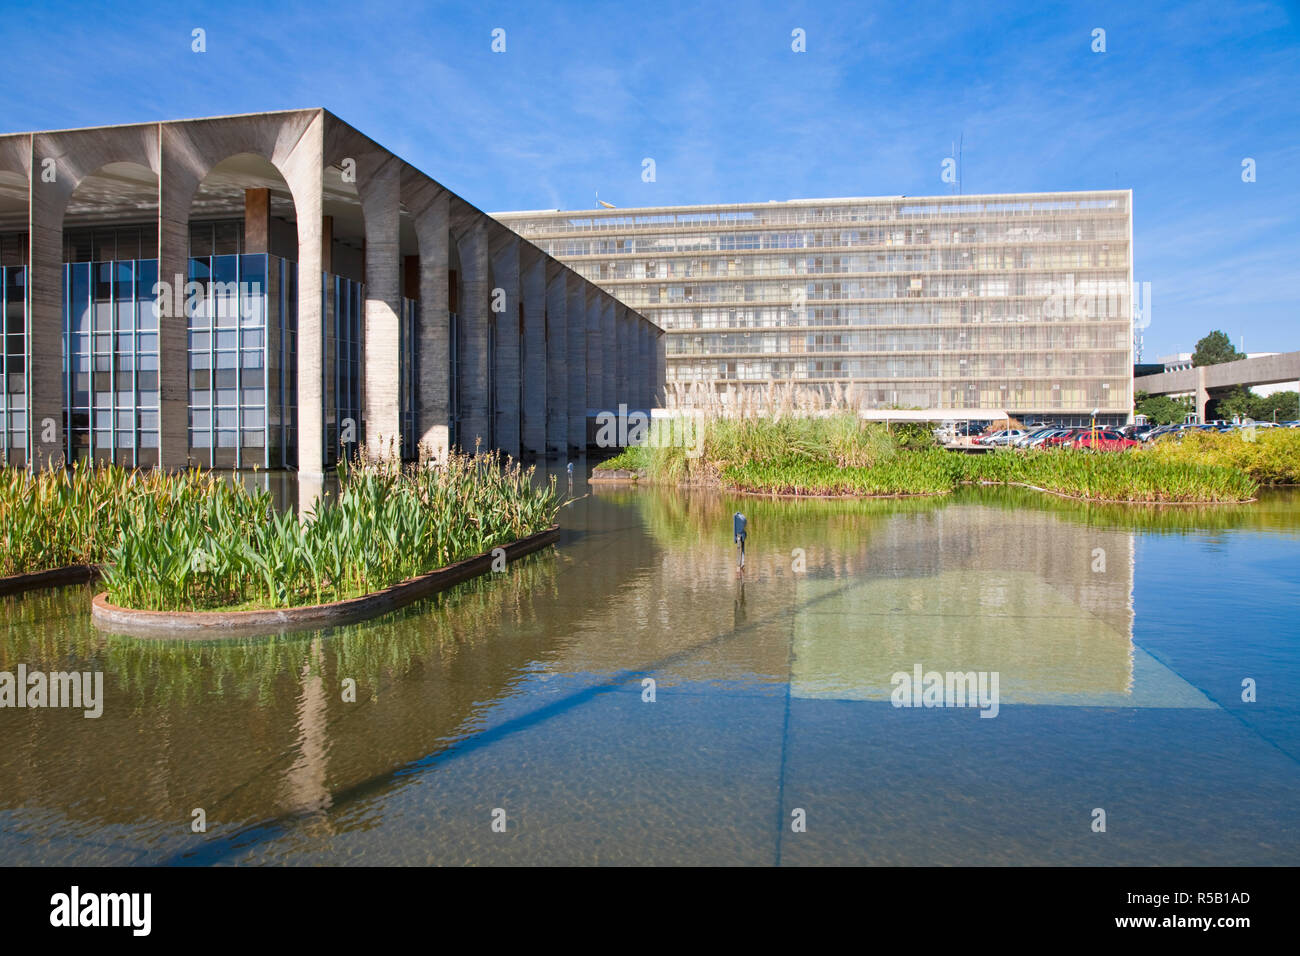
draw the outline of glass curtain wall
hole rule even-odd
[[[323,336],[324,442],[324,460],[327,467],[352,458],[365,440],[362,416],[362,344],[365,296],[362,283],[341,276],[325,274],[323,278],[324,313]]]
[[[89,458],[100,464],[112,462],[129,467],[150,467],[159,464],[159,369],[157,309],[153,291],[157,278],[157,262],[153,258],[69,263],[64,266],[64,402],[66,455],[69,462]]]
[[[26,418],[27,383],[25,358],[26,352],[26,266],[0,267],[0,324],[3,335],[0,339],[0,460],[7,464],[23,466],[27,463]]]
[[[188,457],[195,466],[234,469],[297,467],[297,264],[265,253],[192,256],[184,302],[188,334]],[[156,259],[73,261],[64,265],[64,410],[67,459],[150,468],[159,462],[160,406]],[[362,414],[365,287],[361,282],[325,274],[324,373],[326,465],[355,453],[364,441]],[[27,462],[26,269],[21,265],[0,268],[0,459],[12,465]],[[417,458],[418,301],[402,300],[399,353],[401,453],[406,460]],[[450,314],[453,427],[457,416],[459,321]],[[96,247],[111,252],[97,232],[73,235],[79,255],[91,255]]]
[[[292,463],[296,420],[296,264],[267,254],[231,254],[191,258],[185,311],[189,322],[189,456],[195,465],[219,468],[280,467]]]

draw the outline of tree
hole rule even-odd
[[[1295,391],[1285,391],[1266,396],[1258,396],[1249,389],[1239,385],[1226,390],[1215,399],[1214,417],[1250,419],[1257,421],[1282,421],[1293,420],[1300,416],[1300,395]]]
[[[1288,390],[1265,396],[1259,396],[1252,393],[1246,407],[1246,415],[1257,421],[1280,421],[1295,420],[1300,417],[1300,394],[1293,390]]]
[[[1214,413],[1215,417],[1225,419],[1250,418],[1255,417],[1252,413],[1256,398],[1250,390],[1242,386],[1233,386],[1217,397],[1216,409]]]
[[[1252,417],[1258,421],[1272,421],[1276,415],[1276,421],[1300,420],[1300,392],[1293,390],[1288,390],[1265,396],[1255,396],[1252,411]]]
[[[1194,367],[1206,366],[1244,359],[1248,356],[1234,348],[1227,334],[1216,329],[1198,341],[1192,356],[1192,362]]]
[[[1187,413],[1186,407],[1180,402],[1168,396],[1150,396],[1143,392],[1139,392],[1136,397],[1136,411],[1146,417],[1148,421],[1159,425],[1180,423],[1185,420]]]

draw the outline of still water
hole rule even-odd
[[[1209,509],[1091,508],[1016,489],[968,489],[948,498],[861,502],[775,501],[692,491],[588,486],[579,474],[559,545],[438,598],[359,626],[235,643],[146,641],[101,634],[89,622],[90,588],[72,587],[1,599],[0,670],[103,670],[105,712],[0,709],[0,864],[1300,864],[1300,493],[1273,492],[1256,505]],[[892,674],[928,671],[997,674],[1000,703],[992,720],[975,707],[894,707]],[[729,516],[738,508],[750,517],[746,569],[738,576]],[[1243,701],[1243,681],[1254,681],[1255,701]],[[206,832],[193,832],[196,809],[206,818]]]

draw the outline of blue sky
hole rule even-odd
[[[1151,283],[1153,307],[1146,357],[1191,347],[1208,329],[1222,328],[1250,351],[1300,349],[1300,6],[1295,3],[937,4],[915,3],[484,3],[457,5],[322,0],[276,11],[255,3],[16,5],[4,0],[0,52],[8,80],[0,89],[0,130],[7,132],[317,106],[326,107],[486,211],[592,207],[595,195],[621,206],[949,192],[939,173],[954,141],[962,139],[964,193],[1106,188],[1134,189],[1136,280]],[[194,27],[207,30],[207,53],[190,51]],[[791,52],[791,30],[806,31],[807,53]],[[491,30],[506,30],[506,53],[491,52]],[[645,156],[656,160],[656,182],[640,180]],[[1256,160],[1257,181],[1242,183],[1241,162]],[[1106,30],[1106,53],[1091,51],[1093,29]]]

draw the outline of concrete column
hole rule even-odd
[[[489,451],[493,445],[489,420],[488,373],[488,327],[491,317],[490,309],[489,260],[486,219],[478,218],[469,224],[465,233],[459,240],[459,257],[463,273],[462,286],[464,301],[459,304],[461,324],[460,364],[461,412],[460,443],[463,450],[472,454],[477,446],[479,451]]]
[[[416,334],[417,364],[416,416],[419,441],[425,452],[439,461],[445,460],[449,445],[450,388],[449,323],[449,250],[448,193],[439,189],[436,194],[426,193],[420,202],[408,199],[408,208],[412,207],[419,244],[419,322]],[[426,182],[429,191],[436,188]]]
[[[372,458],[401,460],[400,399],[400,324],[401,302],[400,211],[400,165],[392,159],[367,173],[362,190],[366,240],[365,277],[365,324],[364,329],[362,410],[367,451]]]
[[[496,400],[494,431],[495,448],[516,459],[520,456],[521,401],[520,374],[521,285],[520,280],[520,241],[512,232],[493,243],[492,265],[493,287],[491,297],[496,323],[496,366],[495,370]],[[503,311],[495,312],[499,303]]]
[[[297,429],[298,473],[313,479],[324,473],[323,298],[322,279],[326,250],[323,243],[324,122],[319,115],[308,126],[283,167],[294,197],[298,236]]]
[[[160,452],[159,467],[169,471],[182,470],[190,464],[188,421],[189,376],[188,367],[188,317],[183,307],[189,264],[189,206],[192,195],[185,172],[181,167],[183,153],[168,135],[162,141],[158,233],[159,281],[167,284],[166,288],[181,289],[182,298],[162,296],[159,303]],[[205,455],[197,464],[207,467],[210,462]]]
[[[546,455],[563,459],[568,453],[568,376],[567,372],[568,322],[565,269],[553,260],[546,260],[545,273],[547,278],[546,297],[547,340],[546,345]]]
[[[615,302],[608,294],[601,294],[600,301],[603,359],[601,364],[603,384],[601,409],[617,412],[619,385],[617,379],[617,360],[618,348],[615,315]]]
[[[1197,366],[1196,371],[1196,385],[1195,400],[1197,416],[1200,423],[1206,423],[1206,413],[1209,396],[1206,380],[1206,366]]]
[[[521,264],[521,292],[524,311],[524,326],[522,368],[523,383],[521,418],[521,452],[527,455],[544,456],[546,451],[548,357],[547,350],[547,308],[546,259],[532,247],[521,245],[523,260]]]
[[[270,192],[268,188],[252,188],[244,190],[244,253],[249,254],[265,254],[269,252],[270,232]]]
[[[29,449],[28,460],[34,471],[64,461],[63,370],[62,219],[65,205],[72,191],[71,173],[56,162],[53,182],[44,180],[45,160],[59,156],[55,144],[45,142],[45,137],[35,136],[32,145],[28,219],[28,309],[26,350]]]
[[[563,277],[565,283],[567,358],[568,377],[566,406],[567,410],[567,442],[569,455],[583,455],[586,447],[586,412],[590,379],[588,367],[588,343],[590,332],[587,289],[576,273],[566,270]]]

